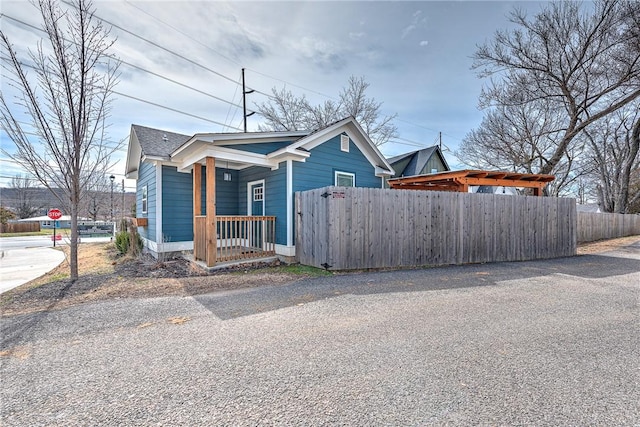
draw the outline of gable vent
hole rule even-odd
[[[349,152],[349,137],[346,135],[341,135],[341,151],[345,152]]]

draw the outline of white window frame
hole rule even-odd
[[[252,211],[253,193],[251,189],[252,185],[262,184],[262,211],[264,216],[266,214],[265,209],[265,205],[266,189],[265,180],[263,179],[261,180],[251,181],[247,183],[247,216],[252,216],[253,215]]]
[[[350,139],[348,135],[341,134],[341,151],[345,152],[349,152],[349,145]]]
[[[148,185],[144,185],[142,188],[141,207],[141,212],[145,214],[148,213]]]
[[[335,171],[334,174],[334,185],[336,186],[340,186],[338,183],[338,177],[339,175],[351,177],[352,179],[352,184],[351,188],[356,186],[356,177],[355,173],[346,172],[342,171]]]

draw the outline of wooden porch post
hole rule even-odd
[[[206,157],[206,231],[207,241],[206,252],[206,262],[208,267],[214,266],[216,262],[217,249],[216,216],[216,201],[215,196],[216,192],[215,169],[215,157]]]
[[[200,163],[195,163],[193,166],[193,229],[194,251],[194,259],[198,259],[198,258],[203,256],[203,254],[197,253],[197,247],[196,240],[198,239],[196,223],[196,216],[202,215],[201,185],[202,181],[202,168]]]

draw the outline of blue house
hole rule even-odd
[[[146,249],[155,256],[193,250],[194,257],[213,267],[217,262],[271,255],[295,256],[294,192],[332,185],[382,188],[386,179],[395,172],[354,118],[346,118],[314,132],[298,131],[247,133],[203,133],[189,136],[132,124],[126,164],[126,177],[137,180],[136,221]]]

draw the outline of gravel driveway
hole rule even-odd
[[[72,307],[64,310],[1,319],[1,424],[9,426],[66,425],[491,425],[640,425],[640,244],[614,252],[547,261],[463,266],[420,270],[357,274],[304,280],[288,285],[184,297],[118,300]]]

